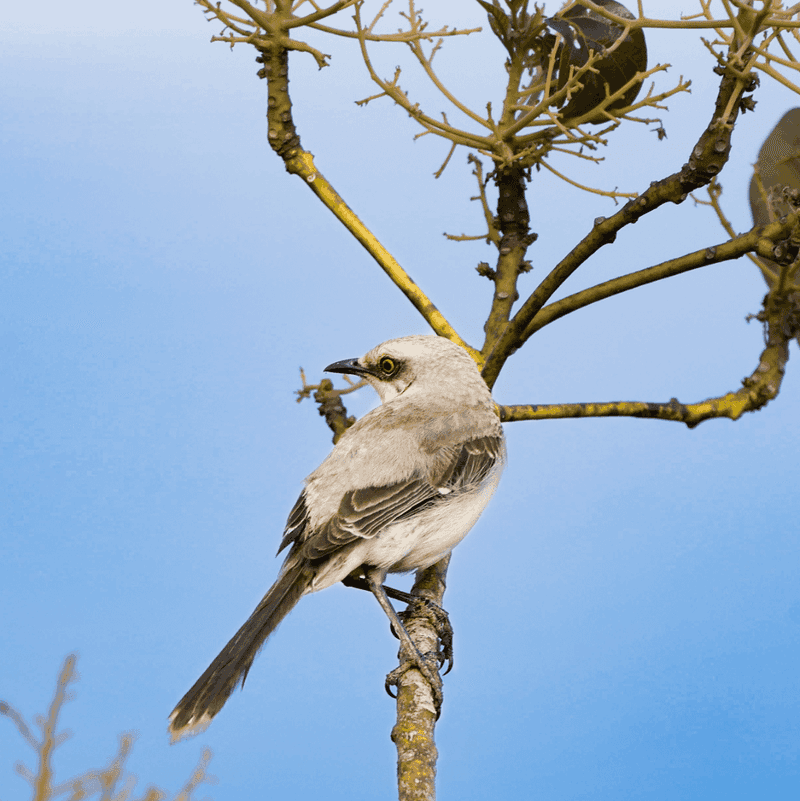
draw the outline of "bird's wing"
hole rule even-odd
[[[278,554],[291,543],[303,541],[305,533],[309,523],[309,516],[306,504],[306,494],[304,490],[299,497],[288,517],[283,536],[276,555]]]
[[[303,556],[309,559],[321,558],[358,539],[371,538],[389,524],[409,518],[435,504],[444,502],[455,493],[479,486],[502,457],[503,445],[501,436],[487,436],[440,448],[434,455],[436,464],[435,475],[423,477],[418,476],[392,485],[362,488],[348,492],[343,496],[336,514],[323,526],[311,531],[304,491],[290,514],[279,551],[292,543],[301,547]]]

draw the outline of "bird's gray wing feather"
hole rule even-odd
[[[357,540],[373,537],[389,524],[410,518],[437,503],[444,503],[456,493],[479,486],[502,457],[503,449],[502,439],[498,436],[488,436],[441,448],[433,455],[435,466],[432,475],[412,478],[392,485],[362,488],[345,493],[336,514],[324,525],[311,531],[303,492],[289,516],[279,551],[292,543],[300,547],[305,558],[314,559],[324,557]]]
[[[284,535],[277,551],[278,555],[285,548],[292,543],[302,541],[309,522],[308,510],[306,504],[306,494],[303,490],[288,517],[284,532]]]

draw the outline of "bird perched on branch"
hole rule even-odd
[[[470,530],[486,506],[498,482],[505,460],[504,438],[495,403],[473,360],[460,346],[438,336],[411,336],[384,342],[360,358],[334,362],[324,370],[364,377],[376,390],[382,403],[345,431],[329,456],[306,480],[305,487],[290,514],[279,550],[290,548],[277,579],[245,623],[177,705],[171,715],[169,728],[173,741],[203,730],[219,711],[239,682],[243,683],[261,646],[303,595],[361,575],[389,617],[394,630],[417,666],[436,690],[441,680],[415,648],[387,597],[383,583],[388,573],[425,569],[447,555]]]

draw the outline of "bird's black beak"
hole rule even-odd
[[[369,370],[360,365],[357,358],[338,361],[331,364],[324,368],[324,372],[330,372],[354,375],[366,375],[371,374]]]

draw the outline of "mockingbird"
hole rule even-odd
[[[239,682],[243,683],[259,649],[302,596],[360,574],[389,617],[396,634],[436,692],[441,681],[417,651],[387,598],[383,583],[388,573],[426,569],[450,552],[476,522],[497,485],[505,459],[504,438],[496,407],[474,362],[460,346],[438,336],[411,336],[387,341],[360,358],[334,362],[324,370],[364,377],[376,390],[382,403],[349,428],[320,466],[306,479],[305,487],[290,514],[278,552],[291,546],[277,579],[252,614],[172,712],[169,727],[173,740],[202,731],[219,711]]]

